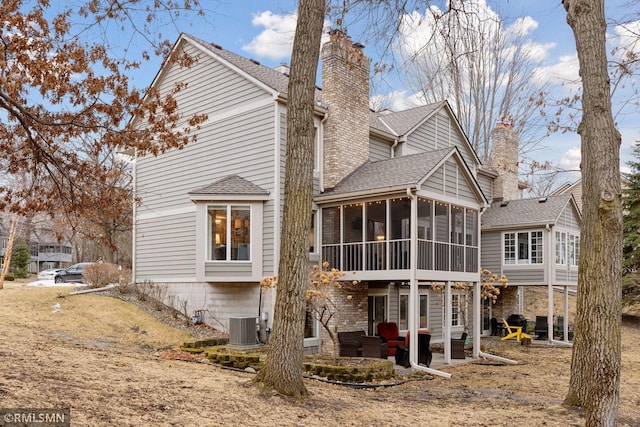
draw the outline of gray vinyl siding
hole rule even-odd
[[[440,168],[433,172],[432,174],[423,185],[422,188],[428,191],[433,192],[439,194],[444,194],[444,181],[445,175],[444,168],[440,166]]]
[[[579,230],[580,226],[578,215],[576,211],[571,204],[567,204],[567,205],[560,215],[557,222],[557,226],[575,230]]]
[[[501,232],[483,232],[481,238],[481,268],[487,269],[493,273],[501,273],[502,255],[502,251]]]
[[[577,266],[555,265],[555,271],[554,284],[564,283],[565,282],[569,282],[576,285],[578,278],[578,270]]]
[[[372,161],[384,160],[390,158],[390,145],[388,142],[384,141],[374,138],[370,138],[369,143],[369,160]]]
[[[527,266],[527,268],[521,268],[521,266],[504,266],[502,273],[506,276],[510,284],[539,284],[546,282],[544,265],[533,267]]]
[[[429,290],[429,318],[428,322],[429,330],[432,336],[432,342],[435,340],[442,341],[443,339],[444,297],[444,293],[439,291]]]
[[[215,281],[215,275],[221,275],[227,276],[234,275],[238,275],[250,277],[252,272],[251,266],[251,262],[207,262],[205,266],[205,271],[206,277],[210,277],[212,281]]]
[[[394,322],[399,322],[399,289],[397,286],[391,285],[388,292],[388,302],[387,307],[388,311],[387,316],[387,321]]]
[[[425,152],[437,149],[453,146],[457,146],[464,160],[471,169],[476,170],[477,162],[465,137],[460,131],[450,115],[442,108],[438,113],[428,119],[407,136],[406,149],[407,153]]]
[[[192,211],[183,213],[152,218],[139,221],[136,225],[137,229],[136,263],[137,267],[136,273],[138,277],[155,280],[159,277],[167,278],[190,278],[195,276],[195,206]]]
[[[445,162],[445,164],[435,171],[433,173],[421,187],[424,190],[473,203],[477,203],[478,201],[476,194],[471,184],[457,162],[452,157]]]
[[[208,56],[200,56],[198,64],[187,70],[174,65],[167,69],[158,85],[160,91],[169,91],[176,82],[189,80],[187,87],[176,95],[180,110],[185,118],[195,114],[208,114],[208,120],[197,133],[199,139],[180,150],[171,150],[156,157],[148,155],[139,158],[136,165],[137,185],[136,191],[142,202],[137,209],[137,228],[136,275],[141,278],[149,276],[171,278],[181,276],[184,280],[195,275],[195,205],[190,199],[188,192],[235,173],[268,191],[273,192],[274,145],[275,131],[274,127],[275,105],[270,94]],[[263,239],[264,247],[251,250],[263,250],[265,263],[273,259],[273,237],[267,234]],[[264,206],[265,231],[274,229],[268,222],[274,218],[272,201],[267,201]]]
[[[482,174],[477,174],[476,178],[481,189],[481,190],[489,202],[493,199],[493,179],[486,175]]]

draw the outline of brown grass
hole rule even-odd
[[[585,423],[580,412],[565,409],[560,405],[567,389],[571,353],[569,349],[519,346],[490,339],[484,344],[498,354],[520,361],[520,365],[469,364],[447,369],[454,376],[450,379],[422,379],[387,388],[355,389],[308,380],[311,397],[299,403],[274,394],[265,395],[252,382],[253,374],[226,370],[208,364],[162,359],[162,350],[185,340],[185,334],[169,327],[134,306],[115,299],[92,294],[69,296],[67,288],[30,288],[13,285],[0,292],[0,357],[0,393],[3,407],[71,407],[72,425],[111,426],[172,425],[275,426],[579,426]],[[635,327],[623,326],[623,364],[620,415],[620,426],[640,425],[640,333]],[[60,303],[62,312],[52,312],[55,303]]]

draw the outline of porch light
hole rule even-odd
[[[385,238],[385,236],[383,235],[377,235],[376,238],[378,241],[383,241]]]

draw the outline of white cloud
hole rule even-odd
[[[580,148],[572,148],[565,152],[563,156],[558,163],[558,167],[564,170],[571,171],[575,170],[580,171],[581,156],[581,152]]]
[[[385,109],[389,109],[393,111],[399,111],[418,106],[424,104],[419,93],[409,94],[403,90],[401,91],[394,91],[385,95],[377,95],[371,98],[370,103],[371,108],[375,110]]]
[[[297,12],[281,15],[275,14],[270,11],[263,11],[253,17],[252,21],[253,27],[263,27],[263,30],[247,44],[242,46],[243,50],[250,53],[259,58],[266,58],[274,60],[288,59],[291,55],[297,20]],[[323,31],[322,42],[323,44],[328,38],[326,30],[329,26],[328,22],[325,22]]]
[[[534,77],[539,81],[548,82],[552,84],[559,84],[564,86],[569,90],[575,91],[580,87],[579,66],[577,55],[575,52],[574,54],[561,56],[556,64],[537,68],[534,72]]]
[[[265,11],[253,17],[252,24],[256,27],[264,27],[261,33],[257,36],[249,43],[244,45],[242,49],[258,57],[279,60],[284,58],[288,58],[291,54],[297,19],[297,13],[292,13],[285,15],[278,15],[274,14],[270,11]]]

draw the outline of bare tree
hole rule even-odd
[[[171,43],[160,36],[150,26],[157,20],[175,23],[179,16],[200,13],[197,0],[156,2],[107,0],[91,1],[77,3],[19,2],[3,1],[0,5],[0,52],[0,108],[5,118],[0,123],[0,165],[5,177],[26,171],[33,178],[28,187],[17,190],[0,183],[0,209],[5,205],[20,211],[52,210],[50,202],[55,199],[80,212],[86,205],[85,191],[95,181],[107,182],[110,171],[92,161],[101,153],[114,150],[118,146],[134,146],[152,155],[173,147],[180,147],[193,139],[189,132],[205,118],[198,116],[183,119],[189,124],[180,128],[175,127],[179,121],[174,94],[183,87],[177,83],[174,92],[163,98],[153,91],[142,93],[131,86],[128,74],[151,56],[146,50],[134,58],[127,47],[115,45],[114,30],[130,37],[129,46],[141,41],[169,60],[188,65],[193,59],[184,57],[169,57]],[[126,128],[131,117],[143,118],[148,125],[137,129]],[[38,198],[27,204],[20,203],[31,194],[39,194]]]
[[[621,314],[622,250],[622,197],[619,160],[621,137],[615,126],[610,95],[610,81],[607,68],[606,29],[604,1],[564,0],[563,4],[567,12],[567,22],[574,32],[583,87],[582,104],[582,117],[578,129],[582,144],[583,220],[581,230],[581,248],[579,266],[577,309],[569,391],[564,403],[569,406],[586,407],[586,426],[613,426],[617,425],[621,361],[621,338],[620,334]]]
[[[256,378],[266,387],[275,389],[286,395],[300,397],[308,394],[302,375],[302,363],[308,263],[308,250],[307,239],[310,228],[310,221],[301,221],[300,218],[311,218],[312,208],[313,157],[314,127],[314,108],[315,82],[325,10],[325,0],[300,0],[298,6],[298,16],[293,47],[287,97],[287,109],[285,195],[282,223],[278,286],[276,294],[273,329],[270,339],[270,346],[264,367]]]
[[[530,21],[526,18],[517,19],[509,25],[483,3],[457,0],[450,3],[447,11],[442,12],[434,7],[428,8],[424,15],[411,14],[406,16],[401,30],[403,70],[409,78],[410,86],[417,92],[420,99],[427,103],[448,100],[466,132],[475,150],[482,159],[488,160],[490,155],[490,132],[498,121],[507,121],[513,125],[521,140],[520,152],[528,152],[540,142],[548,130],[539,109],[544,108],[547,86],[536,75],[536,70],[541,64],[542,57],[536,55],[534,45],[527,37]]]

